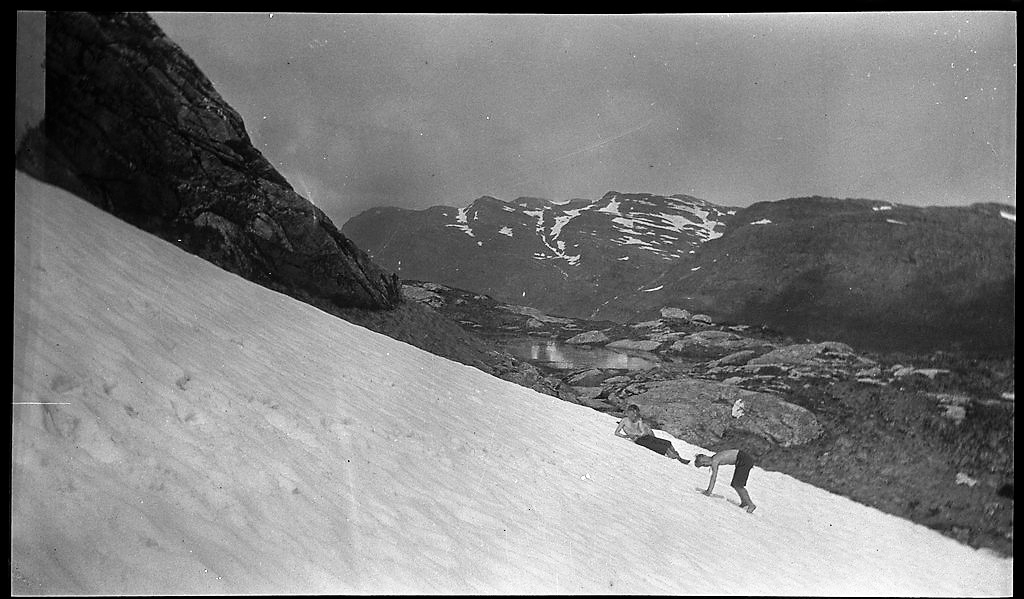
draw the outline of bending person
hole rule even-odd
[[[650,427],[640,415],[639,406],[632,404],[626,408],[626,416],[620,420],[614,435],[629,439],[638,444],[665,456],[679,461],[684,464],[690,464],[689,460],[682,459],[669,440],[657,438]]]
[[[712,470],[708,488],[702,494],[710,496],[715,485],[719,466],[723,464],[735,464],[733,479],[730,483],[741,499],[740,507],[752,513],[756,508],[745,488],[750,471],[754,464],[754,458],[744,450],[730,449],[719,452],[712,456],[701,454],[696,455],[694,465],[698,467],[710,466]]]

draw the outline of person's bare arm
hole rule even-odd
[[[712,460],[710,465],[711,469],[711,474],[707,490],[703,492],[704,495],[711,496],[714,487],[716,482],[718,470],[719,465],[717,461]]]
[[[646,421],[641,421],[640,426],[640,433],[638,437],[646,435],[653,435],[653,430]]]

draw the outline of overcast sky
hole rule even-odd
[[[690,194],[717,204],[736,206],[803,195],[870,198],[919,205],[955,205],[983,202],[1015,203],[1016,79],[1016,13],[911,13],[659,15],[465,15],[151,13],[167,34],[189,54],[244,120],[251,139],[301,193],[326,211],[338,226],[371,206],[463,206],[484,194],[510,201],[523,195],[562,200],[599,197],[608,191]]]

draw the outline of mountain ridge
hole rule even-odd
[[[744,208],[727,207],[682,194],[668,196],[610,191],[600,198],[559,204],[534,198],[506,202],[486,195],[460,208],[435,206],[425,211],[396,208],[369,210],[347,221],[341,229],[381,264],[408,279],[429,280],[568,316],[626,322],[648,318],[662,307],[673,306],[714,315],[715,320],[764,325],[801,337],[846,340],[870,349],[927,351],[938,349],[1005,352],[1011,348],[1015,270],[1015,207],[996,203],[978,203],[963,207],[913,206],[875,199],[810,196],[758,202]]]

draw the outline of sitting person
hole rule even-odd
[[[640,415],[639,406],[632,404],[626,408],[626,416],[620,420],[614,435],[629,439],[640,445],[665,456],[679,461],[684,464],[690,464],[689,460],[682,459],[675,449],[670,441],[657,438],[650,427]]]
[[[710,466],[712,470],[708,488],[702,494],[710,496],[715,485],[719,466],[725,464],[735,464],[734,472],[731,485],[740,497],[741,502],[739,507],[744,508],[748,512],[753,512],[756,508],[745,488],[750,471],[754,464],[754,457],[745,451],[734,449],[730,449],[719,452],[712,456],[701,454],[695,455],[694,466],[699,467]]]

